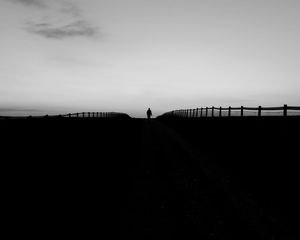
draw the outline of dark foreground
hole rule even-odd
[[[36,237],[74,237],[89,238],[93,236],[102,238],[137,239],[296,239],[299,211],[298,187],[299,183],[297,163],[299,157],[297,153],[299,130],[299,118],[281,119],[201,119],[195,120],[167,119],[153,120],[149,122],[145,120],[124,118],[125,119],[39,119],[5,120],[0,121],[1,140],[1,158],[3,182],[3,198],[5,202],[2,206],[5,213],[5,228],[11,236]]]

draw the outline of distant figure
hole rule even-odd
[[[152,115],[152,112],[150,108],[148,108],[147,113],[147,117],[149,121]]]

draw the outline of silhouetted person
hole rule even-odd
[[[152,112],[150,108],[148,108],[147,113],[147,117],[149,121],[152,115]]]

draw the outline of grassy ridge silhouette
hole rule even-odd
[[[154,128],[153,121],[158,121],[170,127],[204,155],[224,168],[240,186],[253,195],[260,205],[293,229],[297,228],[299,211],[297,189],[299,183],[296,152],[298,143],[292,138],[300,134],[299,117],[223,118],[178,118],[162,116],[156,120],[146,121],[128,117],[98,118],[89,116],[89,118],[64,117],[19,119],[5,119],[0,122],[2,157],[2,161],[5,171],[5,180],[6,196],[8,196],[11,221],[15,222],[14,216],[18,216],[23,225],[22,231],[30,233],[40,231],[58,234],[58,230],[76,235],[86,236],[99,228],[99,221],[115,216],[119,216],[119,208],[124,206],[124,198],[128,193],[134,180],[131,176],[139,170],[139,160],[148,154],[142,146],[143,126],[148,126],[149,131]],[[158,157],[157,164],[168,157],[164,151],[150,154]],[[108,229],[109,222],[100,226],[102,232]],[[154,147],[164,140],[157,139]],[[143,219],[130,219],[134,222]],[[115,217],[114,222],[119,222]],[[183,180],[190,176],[184,176]],[[40,223],[37,219],[43,219]]]

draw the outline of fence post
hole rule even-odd
[[[208,107],[206,107],[206,117],[208,117]]]
[[[260,105],[258,108],[258,117],[262,117],[261,116],[262,107]]]
[[[69,112],[69,118],[71,118],[71,114]]]
[[[192,117],[195,118],[195,109],[191,110],[193,111],[193,113]]]
[[[212,108],[212,115],[210,116],[214,117],[214,105]]]
[[[245,116],[244,115],[244,108],[245,107],[241,106],[241,117]]]
[[[199,112],[199,108],[196,108],[196,118],[198,118]]]
[[[79,118],[79,113],[76,113],[76,117]]]
[[[228,115],[228,117],[231,117],[231,106],[229,106]]]
[[[287,114],[288,107],[285,103],[283,111],[283,116],[286,117],[287,115]]]
[[[84,119],[85,117],[85,113],[83,111],[82,116]]]
[[[219,117],[222,117],[222,107],[220,107],[219,110]]]
[[[201,107],[200,117],[204,116],[203,115],[203,108]]]

